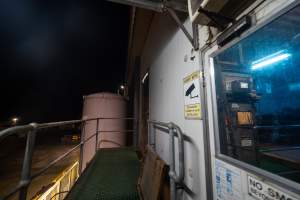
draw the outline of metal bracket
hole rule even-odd
[[[164,8],[171,17],[183,32],[192,45],[194,49],[194,50],[198,50],[199,48],[198,34],[198,30],[197,25],[193,23],[192,26],[193,31],[192,35],[190,34],[181,21],[174,10],[172,8],[166,7]]]
[[[156,12],[163,12],[163,10],[165,6],[170,7],[178,11],[187,13],[188,11],[188,9],[186,5],[182,3],[176,1],[170,0],[157,1],[141,0],[108,0],[108,1],[116,3],[118,3],[131,6],[142,8],[155,11]]]
[[[182,12],[187,12],[187,6],[181,3],[175,1],[169,0],[163,0],[162,2],[158,2],[146,0],[107,0],[112,2],[119,3],[136,7],[144,8],[158,12],[167,12],[183,32],[190,42],[195,50],[199,50],[198,34],[198,30],[196,25],[194,24],[192,25],[193,29],[193,31],[192,35],[189,33],[182,23],[174,10],[176,10]]]
[[[235,21],[234,19],[220,14],[218,13],[212,12],[204,9],[200,7],[198,10],[198,12],[202,13],[210,19],[211,19],[211,20],[220,31],[221,29],[221,31],[225,29],[228,24]]]

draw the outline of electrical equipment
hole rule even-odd
[[[246,111],[238,111],[237,114],[237,123],[239,126],[252,125],[253,125],[253,119],[252,112]]]
[[[219,46],[223,46],[232,40],[236,37],[240,36],[244,31],[251,27],[251,20],[250,16],[245,16],[236,22],[222,33],[217,39],[217,43]]]
[[[231,82],[231,87],[232,93],[238,93],[238,94],[242,93],[246,93],[246,94],[250,93],[250,83],[249,81],[241,80],[236,80]]]
[[[224,107],[224,113],[223,118],[225,126],[226,142],[228,144],[227,149],[228,153],[234,157],[249,162],[255,160],[254,141],[254,128],[253,130],[254,122],[255,108],[254,104],[256,99],[253,99],[251,94],[254,92],[252,86],[251,78],[249,74],[243,73],[228,73],[224,72],[223,75],[223,86],[225,94],[223,99],[224,103],[222,106]]]

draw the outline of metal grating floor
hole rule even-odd
[[[92,163],[80,177],[66,198],[68,200],[138,200],[139,198],[137,187],[138,178],[139,174],[140,164],[136,151],[132,149],[127,149],[111,149],[99,150],[94,158]]]

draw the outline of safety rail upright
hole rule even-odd
[[[170,190],[171,200],[176,200],[177,198],[177,186],[181,186],[185,184],[183,184],[185,174],[184,173],[185,169],[184,168],[184,134],[180,127],[172,122],[167,123],[153,120],[148,120],[148,143],[154,150],[155,152],[156,144],[156,132],[154,128],[164,128],[166,129],[162,132],[169,134],[169,164]],[[178,145],[178,173],[176,172],[175,145],[175,137],[177,137]]]
[[[95,153],[98,148],[98,137],[101,132],[109,132],[126,133],[131,132],[135,135],[135,130],[119,130],[115,131],[111,130],[107,130],[103,131],[99,130],[99,120],[131,120],[135,121],[135,118],[110,118],[100,117],[98,118],[91,118],[87,119],[66,121],[37,124],[39,123],[33,123],[26,125],[16,126],[0,131],[0,141],[7,137],[12,135],[22,133],[27,135],[24,159],[22,165],[21,178],[17,186],[2,198],[0,196],[0,200],[6,200],[14,195],[19,191],[19,200],[26,200],[28,191],[28,187],[33,180],[41,175],[57,163],[79,148],[80,148],[80,169],[82,166],[82,156],[83,148],[84,144],[90,140],[95,137]],[[40,170],[31,175],[31,168],[34,149],[37,131],[53,128],[57,128],[69,125],[81,125],[82,131],[84,130],[85,123],[90,121],[96,121],[96,126],[95,133],[86,138],[81,137],[81,142],[69,150],[65,153],[49,163],[49,164]],[[80,171],[81,174],[81,168]]]

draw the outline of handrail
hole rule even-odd
[[[128,118],[130,117],[125,118],[117,117],[119,118],[107,117],[101,117],[97,118],[90,118],[79,120],[62,121],[58,122],[42,123],[33,123],[26,125],[16,126],[0,131],[0,138],[6,137],[20,132],[26,132],[31,131],[35,129],[38,130],[42,129],[53,128],[68,125],[78,124],[84,122],[99,120],[115,120],[119,119],[128,120],[133,120],[136,118]]]
[[[92,138],[96,136],[95,145],[95,151],[97,151],[98,134],[102,132],[128,132],[132,132],[135,130],[118,130],[114,131],[114,130],[110,131],[106,130],[104,131],[98,130],[99,120],[103,120],[107,119],[112,120],[116,120],[120,119],[127,120],[135,120],[135,118],[114,118],[110,117],[108,118],[102,117],[97,118],[91,118],[79,120],[64,121],[58,122],[43,123],[39,124],[37,123],[33,123],[26,125],[12,127],[4,130],[0,131],[0,140],[8,136],[19,133],[24,133],[27,135],[27,139],[24,159],[23,161],[21,179],[16,187],[6,195],[3,199],[7,199],[19,191],[19,200],[26,200],[27,193],[28,187],[32,180],[39,176],[60,161],[76,150],[80,147],[82,152],[83,145]],[[35,142],[36,132],[40,130],[58,127],[69,125],[84,124],[90,121],[96,121],[97,127],[95,133],[87,138],[82,140],[80,143],[65,153],[49,163],[42,169],[32,175],[31,174],[31,165],[33,154]]]
[[[148,120],[148,123],[153,125],[154,127],[157,126],[166,128],[170,131],[168,132],[169,136],[169,145],[170,151],[169,149],[170,163],[169,162],[170,168],[169,173],[170,179],[170,183],[171,187],[170,190],[171,194],[171,198],[172,200],[176,200],[176,188],[177,190],[176,184],[182,184],[184,180],[184,136],[183,132],[179,126],[171,122],[167,123],[153,120]],[[175,154],[174,139],[177,135],[178,141],[178,162],[179,170],[178,175],[176,171],[175,160]],[[150,129],[148,135],[149,133],[150,139],[152,131],[151,133]],[[155,137],[155,133],[153,136]],[[152,141],[148,141],[149,143]],[[155,140],[154,143],[155,145]]]
[[[178,150],[179,156],[179,174],[177,178],[178,183],[179,182],[183,182],[184,178],[184,135],[180,127],[175,124],[172,123],[172,125],[176,131],[178,137],[178,141],[179,151]]]
[[[30,125],[18,126],[17,126],[5,129],[5,130],[0,131],[0,138],[2,139],[8,136],[13,135],[20,132],[25,132],[26,130],[26,132],[34,130],[35,126],[32,124],[28,124]]]

